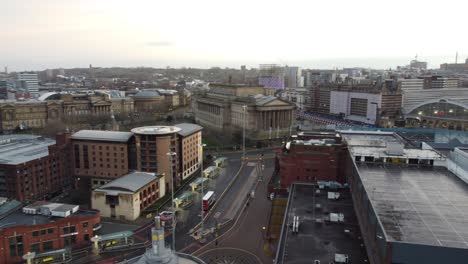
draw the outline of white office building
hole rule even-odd
[[[300,67],[296,67],[286,66],[285,69],[285,73],[286,87],[293,88],[299,87],[303,87],[304,85],[304,79],[302,76],[302,71]]]
[[[401,79],[397,81],[399,82],[398,83],[402,92],[409,91],[421,90],[424,89],[424,80],[422,79]]]
[[[23,73],[18,73],[17,78],[20,87],[24,88],[25,90],[31,93],[38,93],[39,91],[39,84],[38,77],[37,73],[29,72],[21,72]]]

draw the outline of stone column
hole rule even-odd
[[[272,121],[271,125],[273,130],[274,129],[276,128],[276,115],[275,111],[271,111],[270,113],[271,115]]]
[[[283,110],[281,110],[281,126],[279,127],[284,128],[285,126],[285,111]]]
[[[255,119],[255,129],[258,129],[258,126],[260,117],[259,112],[255,112],[255,114],[253,115]]]

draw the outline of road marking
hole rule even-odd
[[[262,262],[259,257],[249,251],[245,250],[245,249],[229,247],[220,247],[222,248],[217,248],[211,249],[201,253],[198,257],[200,257],[210,252],[215,251],[232,250],[239,251],[246,254],[254,257],[258,262],[258,263],[262,263]]]

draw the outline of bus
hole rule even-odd
[[[203,209],[206,211],[208,211],[215,202],[215,193],[213,191],[209,191],[204,195],[203,200]]]

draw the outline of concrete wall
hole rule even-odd
[[[371,124],[375,124],[377,117],[377,109],[375,103],[379,109],[381,106],[381,95],[372,93],[360,93],[344,91],[331,91],[330,96],[330,114],[338,114],[343,113],[347,119],[366,123]],[[367,99],[367,112],[365,117],[361,116],[351,115],[351,98]]]
[[[125,194],[121,193],[118,195],[119,199],[119,205],[115,206],[115,215],[116,219],[120,219],[125,216],[125,220],[134,220],[139,217],[140,211],[140,202],[138,193],[132,194]],[[106,192],[93,191],[91,198],[92,208],[100,211],[101,217],[111,217],[111,210],[110,206],[106,202]]]
[[[392,247],[392,263],[417,264],[439,264],[443,263],[458,264],[466,263],[468,259],[468,249],[456,248],[439,247],[435,246],[415,244],[398,242],[393,242],[395,243],[391,243]]]
[[[468,184],[468,153],[458,148],[454,148],[456,149],[450,153],[449,158],[447,161],[447,166],[448,170],[455,174],[458,177],[466,183]]]

